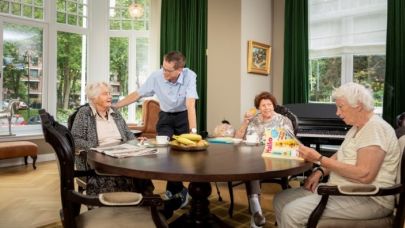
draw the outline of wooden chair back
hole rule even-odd
[[[159,102],[155,100],[145,100],[142,106],[142,116],[143,124],[140,126],[136,126],[128,125],[129,129],[134,130],[138,130],[142,132],[140,135],[142,137],[153,138],[157,136],[156,126],[159,118],[160,108]]]

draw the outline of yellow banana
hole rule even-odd
[[[199,142],[198,141],[202,140],[202,136],[197,134],[182,134],[179,136],[193,141]]]
[[[174,134],[173,138],[175,139],[180,143],[187,145],[196,145],[196,143],[195,142],[191,140],[180,136],[175,136]]]

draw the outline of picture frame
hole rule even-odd
[[[268,75],[270,72],[271,50],[271,46],[266,44],[257,42],[255,41],[249,40],[248,43],[248,73],[252,73],[264,75]]]

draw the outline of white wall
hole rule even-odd
[[[215,126],[219,124],[224,118],[234,124],[239,122],[241,77],[240,72],[241,60],[240,62],[241,50],[241,28],[240,24],[241,18],[241,4],[240,0],[208,0],[208,31],[207,44],[208,48],[207,67],[207,128],[208,132],[212,133]]]
[[[240,122],[243,116],[246,111],[254,106],[254,96],[263,91],[270,91],[272,78],[271,74],[267,76],[258,74],[247,73],[247,54],[248,40],[253,40],[261,43],[270,44],[271,46],[272,16],[272,8],[271,1],[265,0],[242,0],[241,41],[241,99]]]
[[[211,134],[215,126],[219,124],[225,117],[235,128],[239,128],[241,122],[244,114],[247,110],[253,106],[253,100],[256,94],[262,91],[270,91],[272,78],[271,76],[265,76],[247,73],[247,46],[248,40],[254,40],[262,43],[271,44],[272,10],[272,1],[266,0],[208,0],[208,63],[207,75],[208,79],[207,84],[207,129]]]
[[[279,104],[283,104],[283,80],[284,46],[284,0],[276,0],[273,5],[272,34],[273,43],[272,54],[272,75],[273,79],[272,90],[273,94],[276,98]]]

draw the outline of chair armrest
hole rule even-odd
[[[363,185],[357,184],[336,186],[338,185],[326,185],[322,184],[318,186],[317,193],[322,196],[321,200],[317,206],[312,212],[309,218],[307,227],[312,228],[316,227],[321,216],[325,208],[328,201],[330,195],[351,196],[380,196],[393,195],[398,194],[405,191],[405,187],[401,184],[397,184],[390,187],[384,187],[379,188],[373,185]]]
[[[338,186],[334,185],[319,185],[317,191],[319,195],[325,195],[358,196],[379,196],[392,195],[400,193],[404,191],[404,186],[401,184],[397,184],[390,187],[383,187],[379,188],[379,187],[372,185],[368,185],[355,184],[351,185],[342,185]]]
[[[128,128],[128,129],[133,130],[137,130],[144,131],[144,130],[146,126],[144,125],[131,124],[127,124]]]
[[[143,196],[141,194],[132,192],[116,192],[100,194],[103,195],[103,200],[100,200],[100,196],[92,196],[81,194],[76,191],[72,190],[68,192],[67,197],[72,201],[78,204],[81,204],[93,206],[131,206],[135,205],[144,206],[156,207],[162,205],[163,201],[159,195]],[[140,195],[140,201],[138,197],[138,195]],[[136,200],[138,202],[135,204]]]
[[[141,201],[143,197],[140,193],[130,192],[108,192],[110,193],[105,193],[99,194],[99,199],[102,204],[109,206],[117,206],[134,205],[138,205]]]

